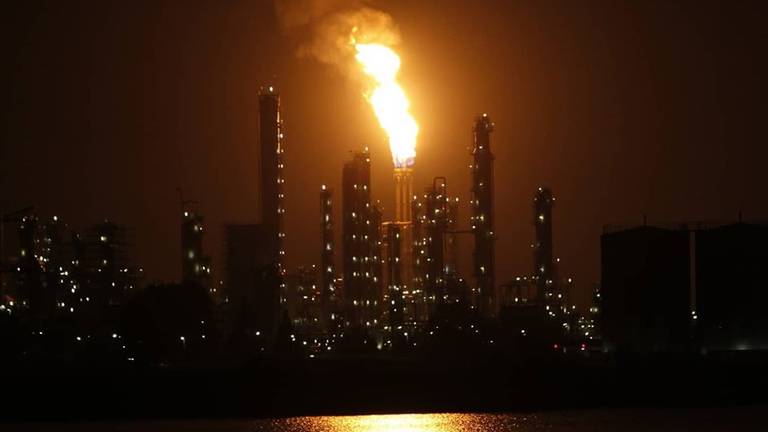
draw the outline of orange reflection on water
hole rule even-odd
[[[448,432],[460,431],[455,425],[458,416],[451,416],[439,414],[407,414],[403,415],[377,415],[353,417],[344,417],[332,419],[332,423],[337,423],[340,432]]]
[[[304,417],[288,419],[287,424],[281,424],[286,428],[281,430],[323,432],[463,432],[483,430],[497,430],[495,426],[499,419],[492,415],[462,414],[403,414],[399,415],[377,415],[355,416],[321,417]]]

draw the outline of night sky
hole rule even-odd
[[[469,225],[469,149],[474,115],[487,112],[497,125],[491,142],[495,153],[498,282],[531,272],[532,198],[537,186],[549,185],[555,193],[555,254],[562,258],[561,272],[575,276],[581,306],[599,273],[599,234],[606,223],[640,223],[645,212],[650,222],[693,220],[736,220],[741,209],[745,219],[768,219],[766,128],[768,28],[760,2],[598,1],[392,1],[378,1],[375,6],[392,15],[401,30],[402,80],[421,128],[415,170],[415,190],[420,191],[437,175],[447,176],[449,192],[460,196],[462,227]],[[78,229],[107,218],[130,227],[135,261],[145,267],[150,281],[179,278],[178,186],[188,198],[198,200],[208,226],[204,247],[215,256],[217,279],[222,277],[223,223],[257,221],[258,95],[260,86],[275,84],[281,91],[286,139],[286,252],[288,268],[320,262],[319,188],[324,183],[336,189],[336,212],[341,209],[340,170],[350,151],[370,146],[373,162],[373,196],[384,203],[386,217],[393,212],[391,158],[383,135],[358,86],[330,66],[296,55],[311,29],[280,27],[271,1],[7,1],[0,6],[0,46],[2,50],[0,124],[0,209],[7,211],[34,204],[41,216],[57,215]]]

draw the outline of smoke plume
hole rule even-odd
[[[374,7],[372,2],[357,0],[275,0],[275,11],[283,29],[292,32],[300,29],[308,37],[298,46],[297,54],[301,57],[309,57],[338,68],[347,75],[354,76],[359,73],[359,69],[355,66],[353,40],[362,43],[378,43],[388,46],[395,46],[400,42],[399,32],[390,15]]]

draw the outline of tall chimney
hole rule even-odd
[[[413,171],[412,167],[395,167],[394,171],[395,187],[395,222],[404,222],[408,223],[412,222],[412,213],[411,202],[413,195]]]

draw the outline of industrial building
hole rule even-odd
[[[292,327],[298,333],[304,335],[320,335],[324,331],[323,320],[322,288],[318,283],[318,274],[315,266],[307,267],[300,266],[286,275],[286,309],[291,320]]]
[[[226,299],[232,312],[232,319],[249,333],[269,338],[274,337],[281,314],[286,306],[286,292],[283,243],[284,235],[284,162],[283,127],[280,106],[280,96],[274,87],[267,87],[259,94],[259,192],[260,224],[232,224],[225,226],[225,287]]]
[[[86,255],[87,268],[95,268],[95,276],[96,286],[93,291],[91,298],[95,298],[104,304],[116,306],[121,303],[127,292],[135,288],[136,284],[135,279],[139,276],[134,268],[129,265],[128,260],[129,234],[128,229],[106,219],[105,221],[92,227],[86,238],[89,254]]]
[[[695,309],[693,314],[698,342],[705,351],[718,350],[751,350],[768,348],[768,313],[765,308],[768,303],[768,284],[765,279],[768,260],[768,224],[737,223],[707,228],[699,226],[696,230],[692,231],[695,255]]]
[[[382,230],[387,240],[385,246],[389,259],[385,260],[387,267],[385,274],[385,284],[388,288],[387,294],[397,302],[402,302],[402,308],[398,308],[397,314],[403,314],[399,317],[395,316],[395,322],[390,316],[390,325],[394,322],[405,323],[412,326],[416,323],[425,319],[425,312],[424,293],[419,286],[414,284],[414,248],[416,240],[414,229],[414,220],[415,196],[413,192],[413,158],[407,163],[394,166],[395,194],[395,212],[393,221],[386,225],[386,229]]]
[[[387,306],[388,320],[388,325],[392,333],[402,329],[403,325],[406,324],[406,295],[407,285],[403,277],[403,261],[401,260],[402,244],[404,240],[402,234],[403,225],[395,222],[386,222],[381,225],[384,233],[386,263],[385,280],[386,288],[384,300]]]
[[[12,260],[8,289],[4,297],[9,307],[21,311],[36,319],[47,319],[59,314],[72,315],[80,318],[90,316],[121,305],[129,291],[138,287],[142,278],[142,269],[131,266],[128,260],[128,230],[108,220],[93,226],[84,235],[70,231],[67,225],[57,216],[41,220],[36,214],[27,214],[19,219],[18,232],[18,255]]]
[[[554,197],[550,189],[539,187],[534,197],[533,212],[533,224],[535,228],[535,240],[533,245],[534,265],[533,277],[536,282],[541,303],[555,303],[555,295],[557,280],[553,252],[553,230],[552,209],[554,202]]]
[[[41,298],[40,294],[42,290],[42,267],[38,248],[39,244],[38,233],[38,219],[35,214],[22,216],[18,225],[18,255],[14,264],[15,269],[7,295],[11,298],[14,306],[18,308],[49,309],[32,299]]]
[[[525,276],[518,276],[509,282],[499,286],[499,297],[498,299],[500,308],[514,307],[526,303],[538,303],[538,299],[536,281],[533,277]]]
[[[547,306],[546,310],[550,316],[570,314],[574,306],[569,304],[569,297],[574,285],[573,278],[562,276],[559,271],[560,259],[554,257],[553,226],[553,209],[555,198],[551,190],[546,187],[539,187],[534,195],[533,204],[533,223],[535,235],[532,246],[534,266],[532,276],[532,280],[536,285],[537,301]]]
[[[411,283],[411,291],[418,300],[418,309],[416,312],[418,319],[425,321],[429,319],[430,309],[432,309],[436,299],[430,296],[427,284],[427,276],[429,261],[427,246],[428,235],[425,226],[428,220],[428,216],[426,212],[426,208],[423,202],[415,197],[411,203],[411,208],[413,220],[412,226],[413,236],[413,241],[411,255],[413,277]],[[428,189],[425,193],[424,197],[426,200]]]
[[[212,277],[211,274],[211,258],[205,254],[203,249],[204,221],[203,216],[191,210],[184,210],[182,213],[181,232],[181,259],[182,283],[195,284],[200,286],[213,295]]]
[[[459,301],[457,294],[448,290],[451,281],[458,278],[456,258],[458,198],[449,198],[447,188],[447,180],[443,177],[436,177],[431,185],[425,189],[424,198],[423,212],[417,220],[419,221],[418,230],[420,240],[416,243],[420,248],[418,256],[418,263],[423,267],[422,284],[429,307],[429,315],[433,316],[437,307],[441,304]]]
[[[282,278],[273,262],[276,237],[260,224],[230,224],[225,227],[225,284],[227,299],[233,312],[233,317],[249,330],[270,336],[276,331],[281,308],[280,302]]]
[[[270,253],[273,257],[271,261],[277,265],[280,276],[284,276],[283,259],[284,253],[282,240],[284,236],[283,216],[285,212],[283,185],[285,181],[283,156],[284,152],[282,122],[280,107],[280,97],[273,87],[268,87],[259,96],[259,135],[260,157],[260,190],[261,222],[265,235],[271,237],[268,243],[272,249]]]
[[[768,238],[768,225],[742,222],[728,224],[694,222],[673,224],[665,227],[646,226],[618,229],[608,226],[602,237],[602,279],[600,289],[596,290],[589,316],[602,334],[607,349],[634,352],[678,351],[697,348],[702,351],[761,350],[768,347],[768,315],[764,307],[768,298],[764,280],[764,269],[768,254],[764,246]]]
[[[371,203],[370,156],[367,150],[354,153],[351,160],[344,164],[342,176],[342,243],[344,283],[344,295],[347,312],[345,317],[352,326],[371,326],[380,321],[381,279],[377,274],[376,265],[380,258],[376,253],[379,240],[379,227],[377,223],[377,211]]]
[[[321,311],[321,319],[323,327],[329,330],[338,328],[343,324],[342,301],[340,290],[336,283],[335,260],[335,238],[333,208],[333,189],[322,185],[320,194],[321,216],[321,263],[319,271]]]
[[[690,299],[692,290],[688,230],[684,229],[671,229],[649,226],[642,226],[616,230],[607,229],[601,237],[602,284],[601,288],[602,310],[602,328],[606,348],[613,351],[638,352],[682,351],[688,347],[690,340]]]
[[[486,317],[494,317],[497,313],[495,275],[495,244],[494,221],[494,185],[493,164],[494,156],[491,151],[490,138],[494,125],[485,113],[476,119],[473,131],[474,140],[471,152],[473,159],[471,166],[472,178],[471,218],[470,223],[474,236],[474,250],[473,254],[476,304],[481,314]]]

